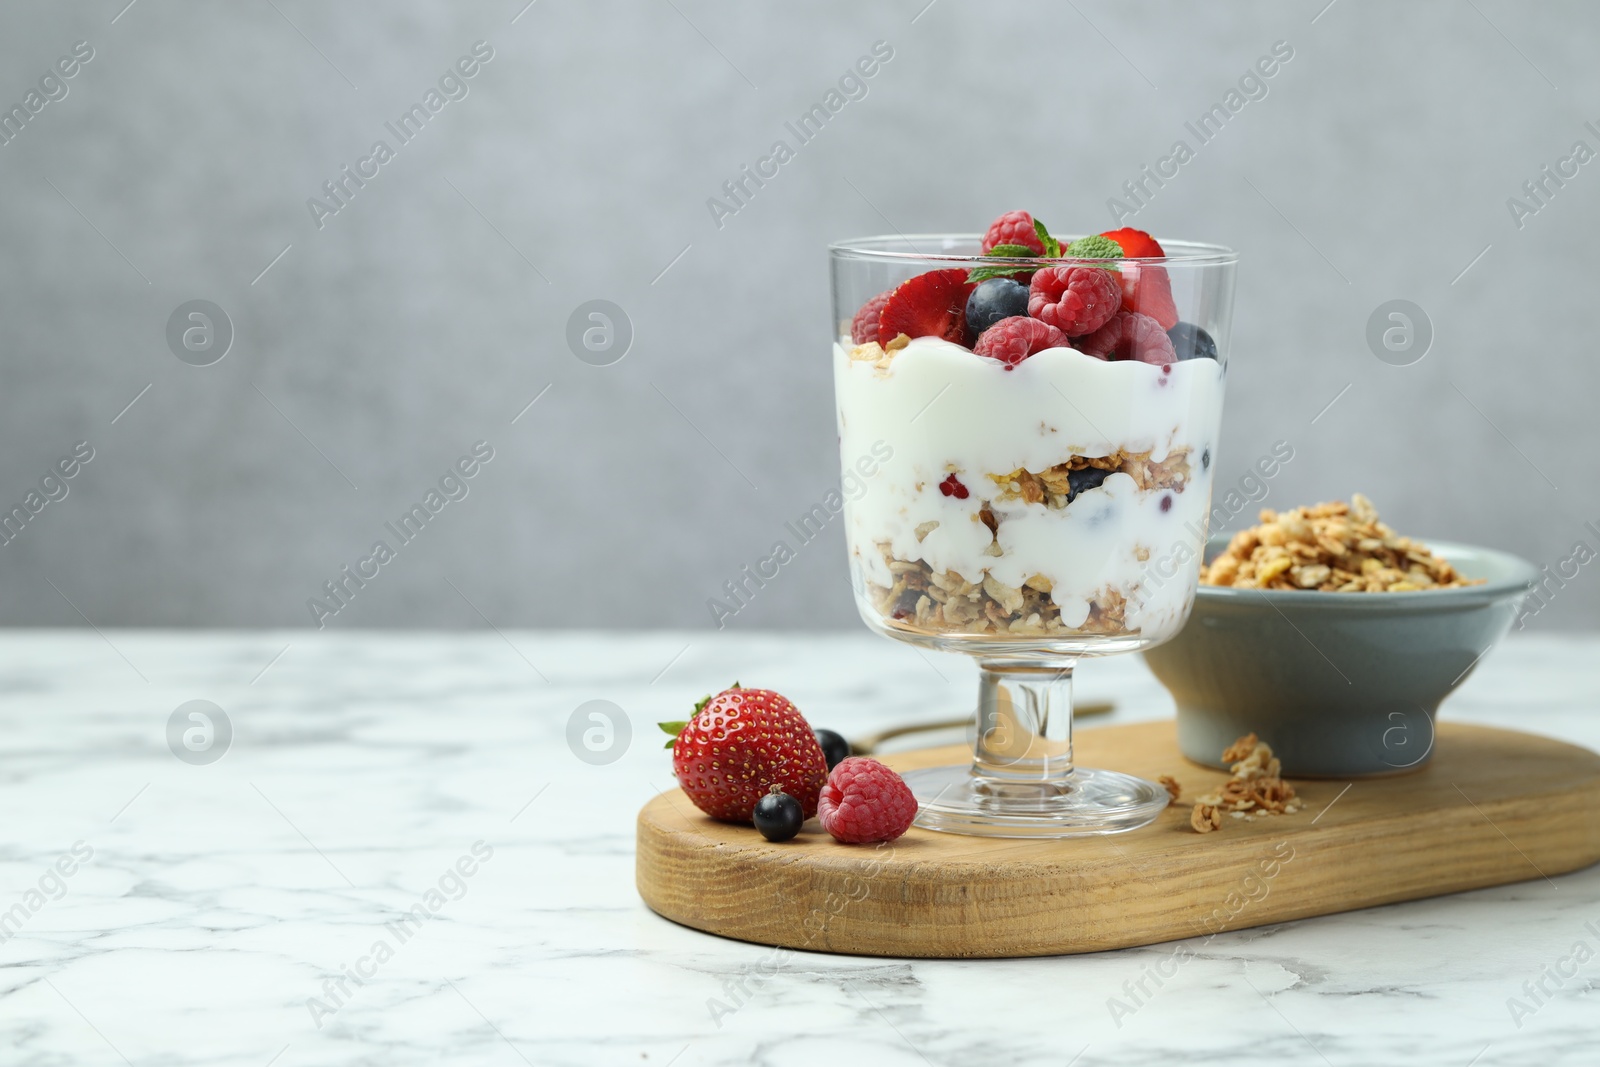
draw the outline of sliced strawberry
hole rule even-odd
[[[1149,258],[1164,257],[1165,254],[1158,242],[1147,232],[1129,227],[1100,234],[1116,242],[1122,247],[1125,258]]]
[[[1179,318],[1171,292],[1170,280],[1164,268],[1153,266],[1125,266],[1121,268],[1122,306],[1124,310],[1145,314],[1157,320],[1165,330],[1175,326]],[[1162,258],[1166,255],[1159,243],[1147,232],[1129,227],[1108,231],[1100,235],[1116,242],[1123,250],[1124,257],[1129,259]]]
[[[1124,310],[1149,316],[1157,321],[1163,329],[1170,329],[1178,323],[1179,316],[1172,294],[1170,280],[1164,268],[1151,265],[1125,264],[1121,267],[1120,278],[1123,297],[1122,306]]]
[[[880,342],[887,343],[902,333],[910,337],[935,336],[959,344],[963,341],[965,326],[965,305],[973,286],[966,283],[967,271],[960,269],[943,269],[932,271],[913,277],[893,290],[884,306],[880,319],[878,335]]]

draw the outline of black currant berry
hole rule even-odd
[[[754,807],[752,817],[755,826],[768,841],[778,842],[790,840],[798,834],[804,822],[803,808],[797,799],[781,791],[781,786],[773,785],[769,793],[761,798]]]
[[[1112,471],[1091,467],[1086,467],[1068,472],[1068,503],[1072,502],[1083,492],[1100,487]]]
[[[851,755],[851,751],[848,741],[838,733],[830,729],[822,728],[814,731],[825,757],[827,767],[830,771],[841,761]]]

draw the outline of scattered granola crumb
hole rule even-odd
[[[1238,739],[1223,752],[1220,758],[1224,762],[1231,764],[1244,759],[1251,754],[1259,743],[1257,735],[1252,732]]]
[[[1337,592],[1392,592],[1443,589],[1482,584],[1483,579],[1466,579],[1447,561],[1434,555],[1424,544],[1397,535],[1383,522],[1369,499],[1357,492],[1348,505],[1340,500],[1279,512],[1263,508],[1259,525],[1235,534],[1226,549],[1200,572],[1203,584],[1268,589]]]
[[[1293,813],[1301,809],[1294,787],[1281,778],[1281,764],[1268,745],[1251,733],[1236,740],[1222,753],[1221,760],[1230,763],[1232,777],[1216,790],[1195,799],[1190,825],[1198,832],[1204,833],[1220,828],[1222,812],[1236,819],[1253,822],[1257,816]],[[1163,776],[1164,785],[1170,780]]]
[[[869,363],[881,372],[887,372],[895,355],[909,344],[910,338],[902,332],[885,344],[875,340],[854,345],[847,352],[848,358],[853,361]]]
[[[1196,802],[1191,813],[1190,825],[1196,832],[1204,834],[1220,828],[1222,824],[1221,812],[1213,805]]]
[[[1177,781],[1172,777],[1168,775],[1163,775],[1158,778],[1158,782],[1165,788],[1169,795],[1169,805],[1177,801],[1181,793],[1181,787]]]

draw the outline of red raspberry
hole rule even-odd
[[[852,342],[856,345],[880,341],[879,329],[881,313],[891,294],[891,290],[879,294],[868,301],[857,311],[852,321],[850,333]]]
[[[1122,305],[1122,294],[1114,273],[1099,267],[1078,266],[1074,267],[1047,267],[1037,272],[1031,280],[1027,314],[1056,328],[1069,337],[1089,334],[1106,324]]]
[[[1104,327],[1081,340],[1079,348],[1090,355],[1115,361],[1136,360],[1157,365],[1168,365],[1176,361],[1175,348],[1168,334],[1154,318],[1143,314],[1123,311],[1118,313]]]
[[[887,343],[903,333],[910,337],[935,336],[959,344],[963,341],[965,330],[965,306],[973,286],[966,282],[967,271],[960,269],[944,269],[927,272],[910,279],[891,291],[880,314],[878,337],[881,343]]]
[[[1171,329],[1179,322],[1179,316],[1172,294],[1170,280],[1165,269],[1157,266],[1124,264],[1121,271],[1122,309],[1152,317],[1165,329]]]
[[[988,254],[995,246],[1009,244],[1026,246],[1037,255],[1043,255],[1046,248],[1036,232],[1034,218],[1026,211],[1017,210],[1005,213],[993,222],[984,236],[981,247],[982,254]]]
[[[1037,352],[1050,348],[1069,347],[1068,337],[1054,326],[1035,318],[1020,315],[1001,319],[982,333],[972,348],[976,354],[996,359],[1006,364],[1008,370]]]
[[[968,489],[954,474],[950,474],[938,485],[942,495],[949,497],[953,496],[957,499],[967,499],[971,493]]]
[[[823,827],[837,840],[847,843],[863,843],[894,840],[904,834],[915,818],[918,808],[915,798],[900,776],[884,764],[866,757],[850,757],[837,764],[821,791],[817,812]]]
[[[1116,242],[1123,249],[1124,258],[1157,258],[1164,257],[1165,253],[1158,242],[1147,232],[1129,227],[1107,232],[1100,235]]]

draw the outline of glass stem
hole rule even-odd
[[[1056,660],[1046,664],[1033,661],[979,660],[980,685],[973,775],[1002,784],[1066,785],[1073,773],[1072,725],[1072,660]]]

